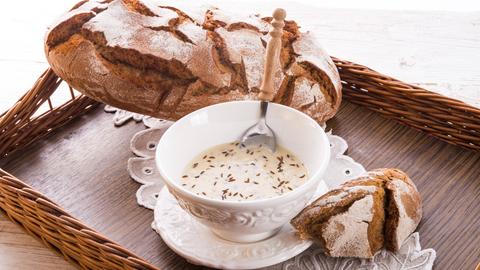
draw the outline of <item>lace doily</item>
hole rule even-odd
[[[315,270],[392,270],[421,270],[432,269],[436,254],[435,250],[431,249],[422,250],[420,245],[418,232],[415,232],[406,239],[399,251],[395,253],[383,250],[376,254],[373,260],[353,258],[335,258],[327,256],[317,247],[311,247],[301,254],[290,260],[284,264],[284,270],[294,270],[298,269]]]
[[[376,270],[385,269],[391,270],[398,269],[431,270],[436,256],[435,249],[421,249],[418,233],[413,233],[405,242],[399,251],[394,253],[383,250],[370,260],[351,258],[334,258],[326,256],[317,246],[313,246],[294,258],[284,263],[284,270],[303,269],[337,270],[346,269]],[[115,112],[113,120],[116,126],[120,126],[131,120],[138,122],[142,121],[147,128],[135,134],[131,140],[130,147],[135,156],[128,160],[127,168],[130,175],[133,179],[142,185],[136,193],[137,203],[145,208],[154,209],[157,197],[163,186],[162,182],[154,161],[156,145],[162,135],[173,122],[129,112],[106,105],[105,112]],[[330,188],[337,186],[342,183],[359,175],[365,171],[364,167],[345,154],[348,145],[345,140],[329,131],[327,134],[330,141],[331,151],[331,159],[324,180]]]

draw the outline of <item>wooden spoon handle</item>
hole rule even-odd
[[[265,62],[264,67],[264,71],[262,83],[260,87],[259,99],[265,101],[272,101],[274,94],[273,84],[274,62],[276,56],[278,58],[282,43],[281,38],[283,33],[284,21],[286,15],[286,11],[279,8],[274,11],[272,24],[273,28],[270,32],[271,38],[267,45]]]

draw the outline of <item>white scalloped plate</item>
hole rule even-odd
[[[177,202],[167,189],[163,188],[158,197],[154,212],[154,221],[151,226],[159,233],[166,244],[179,255],[185,258],[192,263],[222,269],[251,269],[269,266],[285,261],[301,253],[311,246],[312,242],[300,239],[295,233],[293,227],[289,224],[284,225],[280,231],[275,235],[265,240],[252,243],[237,243],[224,240],[214,235],[209,229],[198,222],[182,209],[180,207]],[[317,189],[316,197],[328,191],[328,188],[323,181]]]

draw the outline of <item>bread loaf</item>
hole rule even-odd
[[[270,17],[232,15],[212,7],[196,6],[191,2],[182,5],[182,1],[175,1],[175,7],[164,1],[114,0],[95,1],[81,1],[49,28],[45,40],[45,51],[48,61],[55,73],[76,89],[90,97],[114,106],[131,111],[167,119],[175,120],[192,111],[211,104],[233,100],[256,99],[261,81],[266,43],[269,39]],[[295,21],[286,21],[280,57],[276,64],[275,85],[276,93],[273,101],[299,109],[322,123],[332,117],[338,109],[341,101],[341,85],[337,69],[330,58],[317,44],[311,33],[301,33]]]
[[[371,258],[383,247],[391,251],[398,251],[403,242],[416,228],[420,221],[422,214],[421,198],[414,184],[405,173],[397,169],[376,169],[354,180],[347,182],[338,188],[330,191],[313,202],[294,218],[291,223],[298,231],[301,237],[312,239],[319,243],[328,255],[335,257],[350,257]]]

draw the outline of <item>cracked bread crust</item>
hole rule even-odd
[[[326,254],[333,257],[350,257],[369,258],[373,257],[376,252],[382,248],[384,242],[383,231],[384,221],[385,221],[383,208],[384,202],[384,190],[376,186],[372,185],[370,186],[362,186],[344,187],[332,190],[316,200],[299,213],[291,222],[293,226],[299,233],[302,238],[315,240],[323,249]]]
[[[364,185],[374,180],[376,185],[385,188],[386,200],[385,210],[386,214],[385,233],[385,246],[389,251],[398,251],[405,239],[412,233],[413,233],[420,222],[422,215],[422,202],[420,194],[415,185],[405,172],[395,168],[381,168],[367,172],[364,176],[354,181],[347,182],[344,186]]]
[[[300,212],[291,222],[302,238],[316,240],[328,255],[336,257],[350,257],[371,258],[383,247],[391,251],[397,251],[408,236],[415,231],[422,217],[422,204],[420,195],[414,184],[406,174],[400,170],[391,168],[384,168],[370,171],[354,180],[345,183],[338,188],[330,191],[316,200]],[[373,198],[372,203],[365,203],[367,196]]]
[[[95,99],[123,109],[162,118],[175,120],[190,112],[205,106],[232,100],[256,99],[260,87],[266,43],[269,39],[270,17],[261,18],[257,15],[243,17],[225,12],[213,7],[185,5],[180,2],[172,6],[168,2],[157,0],[146,1],[134,0],[90,0],[79,3],[50,27],[45,38],[45,51],[48,61],[55,73],[77,90]],[[341,102],[341,85],[338,72],[330,57],[319,47],[310,33],[301,33],[297,24],[292,21],[286,21],[282,42],[282,48],[273,82],[277,90],[274,101],[301,110],[321,123],[334,116]]]

